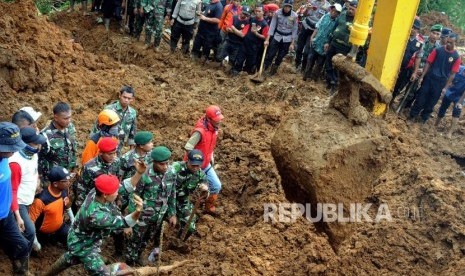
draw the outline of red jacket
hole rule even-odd
[[[227,33],[226,29],[228,24],[227,23],[232,20],[233,16],[237,15],[241,13],[242,7],[240,6],[235,9],[233,4],[229,4],[224,7],[222,15],[218,24],[219,30],[220,28],[223,32]]]
[[[211,160],[212,155],[216,145],[217,136],[219,131],[215,128],[213,126],[204,116],[198,120],[192,133],[196,132],[196,131],[200,133],[202,139],[198,143],[194,148],[200,150],[204,155],[204,160],[201,168],[204,169],[208,166]],[[184,157],[187,158],[187,156]]]

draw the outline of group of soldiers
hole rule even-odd
[[[12,261],[14,275],[27,275],[30,251],[41,251],[42,244],[56,241],[64,244],[68,250],[48,270],[44,275],[54,275],[75,264],[83,263],[86,270],[93,275],[110,275],[111,268],[106,266],[100,254],[100,247],[105,238],[112,235],[115,247],[114,256],[129,265],[143,265],[141,255],[152,240],[153,244],[150,260],[155,260],[159,250],[164,220],[177,229],[177,237],[185,241],[196,231],[197,209],[203,203],[205,213],[216,215],[216,201],[221,188],[221,183],[213,167],[213,156],[218,129],[223,117],[220,107],[213,105],[208,107],[204,115],[198,121],[184,147],[186,151],[183,161],[171,162],[171,150],[164,146],[154,146],[152,132],[137,130],[137,111],[129,104],[134,100],[135,92],[131,86],[124,86],[120,91],[118,100],[104,108],[99,114],[82,154],[81,166],[77,163],[78,147],[75,128],[72,122],[72,110],[69,104],[60,101],[53,108],[53,117],[41,131],[36,125],[41,113],[27,106],[13,114],[12,123],[0,122],[0,167],[2,175],[11,175],[8,191],[0,189],[0,197],[4,198],[7,205],[2,205],[0,230],[5,251]],[[13,233],[5,233],[7,227]],[[8,227],[3,223],[8,220]]]

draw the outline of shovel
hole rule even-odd
[[[191,223],[200,205],[202,198],[199,197],[196,202],[195,201],[194,207],[182,232],[181,237],[180,236],[181,241],[185,241],[184,240],[187,234]]]
[[[131,0],[125,0],[125,11],[123,17],[125,22],[124,23],[124,31],[128,33],[129,33],[129,19],[128,6],[128,2]]]
[[[201,203],[208,197],[208,188],[207,184],[201,184],[197,189],[192,196],[195,197],[195,201],[194,206],[188,219],[179,238],[180,239],[175,240],[175,247],[183,249],[187,249],[187,244],[185,243],[185,239],[187,235],[190,225],[193,220],[196,213],[199,208]]]
[[[255,83],[260,83],[264,82],[264,79],[262,75],[263,71],[264,60],[266,55],[268,45],[266,45],[264,49],[262,57],[259,71],[257,75],[251,78],[251,81]]]

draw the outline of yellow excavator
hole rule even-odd
[[[373,24],[365,69],[385,88],[377,91],[379,96],[373,98],[374,102],[371,107],[374,115],[383,115],[386,111],[386,101],[390,100],[389,96],[385,93],[390,93],[395,84],[402,58],[418,7],[420,0],[358,0],[358,6],[353,25],[351,27],[350,42],[353,46],[351,51],[348,55],[348,60],[356,55],[358,47],[365,45],[370,29],[369,24],[372,19],[373,10],[376,1],[376,12],[374,16]],[[349,78],[355,78],[358,82],[369,83],[372,87],[374,82],[372,80],[366,81],[361,80],[366,77],[361,70],[355,70],[354,66],[343,62],[339,56],[339,62],[335,62],[335,66],[342,72],[348,73]]]
[[[283,189],[290,202],[309,203],[316,208],[318,203],[337,203],[347,207],[352,203],[362,203],[373,198],[374,186],[381,177],[391,144],[400,131],[395,127],[391,127],[377,117],[373,118],[372,114],[381,115],[386,112],[386,105],[392,98],[391,91],[395,84],[402,58],[420,0],[377,0],[367,57],[366,69],[351,60],[360,46],[364,46],[369,32],[369,25],[376,0],[359,0],[350,38],[353,48],[348,56],[338,55],[333,57],[333,66],[339,70],[339,89],[330,100],[328,108],[317,105],[305,106],[288,114],[277,129],[271,143],[271,151],[281,177]],[[322,221],[316,223],[317,227],[326,233],[335,251],[349,237],[358,231],[356,223],[329,223]],[[374,201],[374,206],[382,203]]]

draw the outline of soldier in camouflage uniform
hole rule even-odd
[[[116,156],[116,152],[118,144],[117,140],[110,137],[103,137],[98,143],[99,155],[87,162],[84,166],[79,180],[74,188],[76,199],[75,197],[74,203],[75,211],[80,208],[91,189],[94,188],[94,184],[95,178],[102,174],[109,174],[118,175],[119,169],[119,160]]]
[[[136,196],[133,198],[134,210],[131,214],[124,217],[113,203],[118,194],[119,182],[117,176],[104,174],[96,178],[95,183],[95,188],[90,191],[83,204],[76,216],[76,220],[69,232],[67,241],[68,251],[57,260],[44,275],[56,275],[70,266],[83,263],[85,270],[92,275],[110,275],[110,269],[105,264],[100,254],[103,240],[116,230],[134,226],[139,217],[143,207],[143,200]]]
[[[170,225],[175,226],[177,222],[176,213],[176,194],[174,182],[167,183],[164,178],[165,174],[168,169],[168,162],[171,156],[170,150],[162,146],[154,148],[151,153],[153,161],[148,167],[144,174],[140,175],[139,173],[135,174],[130,180],[133,185],[137,181],[136,188],[133,194],[139,195],[144,201],[144,210],[142,213],[138,224],[133,227],[132,233],[127,239],[125,256],[127,265],[140,264],[140,256],[151,239],[155,239],[155,247],[160,246],[158,245],[160,235],[162,222],[166,214],[169,219]],[[129,213],[136,207],[133,200],[134,196],[131,196],[128,208]]]
[[[150,47],[152,32],[154,35],[154,49],[159,52],[159,46],[161,41],[164,21],[168,22],[170,17],[171,13],[172,0],[139,0],[140,9],[141,7],[144,12],[145,22],[146,26],[145,31],[145,47],[146,49]],[[141,30],[142,26],[138,26]]]
[[[151,158],[149,153],[152,151],[153,147],[153,133],[146,131],[139,131],[135,136],[134,140],[136,145],[134,149],[129,151],[120,158],[120,164],[119,173],[120,181],[123,181],[125,179],[130,178],[136,173],[135,164],[135,160],[143,160],[147,164],[151,162]],[[117,203],[120,207],[123,211],[127,206],[129,201],[129,193],[123,188],[119,190],[119,198]]]
[[[186,225],[193,210],[193,205],[190,199],[190,195],[203,184],[205,191],[208,191],[207,179],[205,173],[201,170],[201,166],[204,160],[203,153],[199,150],[195,149],[189,152],[187,162],[183,161],[173,163],[165,176],[166,182],[167,184],[172,183],[176,188],[176,213],[181,227],[178,233],[178,237],[180,237],[183,231],[183,229]],[[187,239],[190,235],[196,231],[195,223],[197,219],[195,215],[191,222],[185,239]]]
[[[41,134],[45,136],[49,142],[43,145],[39,153],[39,162],[38,171],[44,180],[53,166],[60,166],[72,171],[76,168],[76,156],[77,148],[76,131],[71,119],[71,108],[67,103],[59,102],[53,108],[53,119],[51,123],[41,131]]]
[[[119,124],[120,124],[118,139],[120,143],[118,147],[118,156],[121,156],[121,151],[126,142],[131,149],[135,146],[134,141],[134,137],[136,133],[137,129],[137,111],[129,105],[135,99],[135,93],[134,89],[130,86],[123,86],[120,91],[120,95],[118,100],[109,105],[105,106],[104,110],[112,110],[116,112],[120,120]],[[97,121],[94,125],[92,132],[96,133],[98,132]]]

